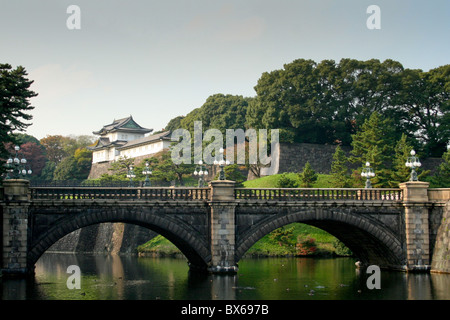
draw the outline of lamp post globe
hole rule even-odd
[[[362,171],[361,174],[362,177],[366,178],[365,187],[366,188],[372,188],[371,181],[369,180],[375,176],[375,174],[374,170],[370,167],[370,163],[368,162],[366,162],[365,167]]]
[[[416,155],[416,152],[413,150],[411,150],[410,155],[407,160],[405,164],[406,167],[411,168],[410,182],[411,181],[418,181],[418,178],[416,170],[417,168],[421,167],[421,163],[419,159]]]
[[[150,187],[151,185],[151,183],[149,177],[152,173],[151,169],[148,162],[145,163],[145,168],[143,169],[142,174],[146,176],[146,178],[143,185],[145,187]]]

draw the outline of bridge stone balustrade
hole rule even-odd
[[[1,235],[1,267],[3,274],[27,275],[33,272],[36,261],[54,243],[71,232],[83,227],[104,222],[123,222],[143,226],[161,234],[177,246],[187,258],[191,269],[217,273],[234,273],[238,271],[238,262],[252,245],[276,228],[295,222],[305,223],[316,226],[334,235],[350,248],[363,266],[374,264],[384,268],[406,271],[425,271],[450,272],[449,237],[450,214],[449,209],[450,189],[430,189],[426,182],[408,182],[401,184],[400,188],[380,189],[363,189],[309,188],[303,189],[235,188],[234,181],[212,181],[208,188],[163,188],[49,187],[31,187],[26,180],[6,180],[0,189]]]

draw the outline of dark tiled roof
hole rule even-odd
[[[150,129],[144,128],[137,124],[132,117],[131,115],[130,117],[114,120],[113,123],[106,125],[101,129],[97,131],[92,132],[97,135],[104,135],[111,132],[120,131],[136,132],[143,133],[148,133],[154,130]]]
[[[139,145],[146,144],[150,142],[162,140],[171,140],[171,133],[170,131],[166,131],[157,134],[142,138],[130,141],[127,143],[119,147],[116,148],[121,149],[126,149],[134,147]]]
[[[112,142],[110,142],[108,138],[100,138],[94,146],[90,146],[86,148],[93,151],[99,150],[113,146],[118,147],[119,147],[127,143],[127,141],[119,140]]]

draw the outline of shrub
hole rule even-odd
[[[315,244],[315,239],[308,237],[304,239],[300,236],[299,235],[297,242],[296,248],[297,250],[297,254],[302,256],[309,255],[313,255],[316,253],[317,249],[316,242]]]
[[[289,177],[288,174],[284,173],[279,177],[279,178],[276,183],[276,187],[279,188],[296,188],[298,187],[298,183],[296,180]]]

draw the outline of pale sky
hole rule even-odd
[[[114,120],[132,115],[139,125],[159,131],[174,117],[186,114],[203,104],[209,96],[218,93],[255,97],[254,87],[263,72],[279,69],[296,59],[305,58],[319,62],[325,59],[339,60],[345,58],[364,60],[375,58],[380,60],[393,59],[402,63],[405,68],[428,70],[450,63],[450,0],[394,0],[242,0],[238,1],[194,0],[127,1],[109,0],[0,0],[0,62],[25,67],[34,83],[31,89],[40,94],[31,100],[36,109],[31,112],[34,118],[27,132],[39,139],[49,135],[88,135]],[[370,14],[365,12],[371,4],[380,7],[381,29],[370,30],[365,26]],[[80,7],[80,29],[70,30],[65,23],[72,14],[66,12],[70,4]]]

